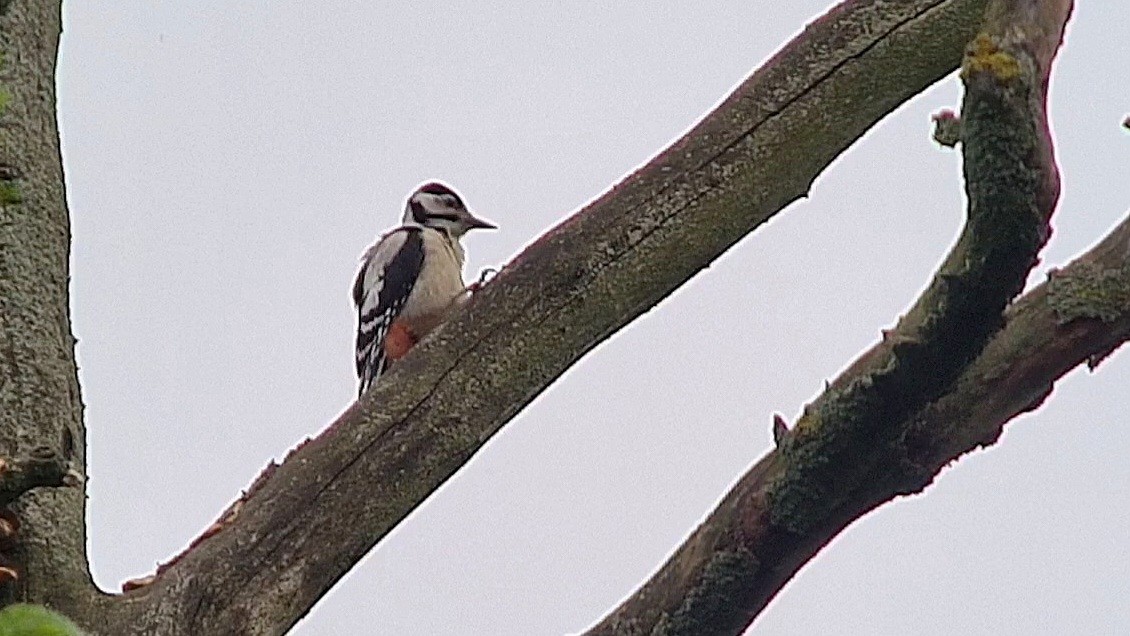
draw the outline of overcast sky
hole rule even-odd
[[[350,2],[68,1],[58,77],[64,160],[73,225],[73,311],[89,433],[91,549],[95,579],[106,590],[151,571],[197,535],[268,462],[329,423],[354,398],[350,285],[360,252],[400,216],[403,198],[421,180],[440,177],[458,188],[473,209],[502,227],[469,239],[469,271],[498,264],[674,139],[827,5],[827,1],[677,2]],[[588,355],[511,423],[318,605],[294,633],[555,635],[583,630],[638,586],[751,464],[769,449],[771,412],[790,418],[911,302],[953,240],[963,217],[958,155],[929,141],[929,114],[959,103],[959,82],[951,77],[899,109],[828,169],[804,199],[744,241],[661,305]],[[851,527],[802,571],[753,626],[756,634],[1109,634],[1130,632],[1130,358],[1123,351],[1092,374],[1072,373],[1042,410],[1010,425],[1001,444],[952,466],[924,495],[891,503]],[[1130,108],[1130,3],[1082,1],[1053,83],[1053,116],[1065,186],[1053,238],[1033,279],[1084,250],[1128,212],[1130,137],[1118,125]]]

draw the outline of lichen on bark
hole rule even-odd
[[[1130,287],[1126,283],[1130,275],[1130,265],[1119,268],[1105,268],[1095,263],[1084,263],[1070,273],[1055,272],[1049,276],[1047,301],[1054,309],[1061,326],[1074,320],[1090,318],[1110,322],[1124,315],[1130,305]]]

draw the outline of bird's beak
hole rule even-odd
[[[470,229],[497,229],[498,226],[490,222],[472,215],[468,215],[467,224]]]

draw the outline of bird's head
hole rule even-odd
[[[449,187],[439,182],[428,182],[416,189],[408,198],[403,221],[407,224],[414,224],[445,231],[454,238],[459,238],[472,229],[496,229],[496,225],[473,215],[467,208],[460,196]]]

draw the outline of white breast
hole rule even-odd
[[[433,229],[426,228],[421,231],[425,256],[423,267],[400,317],[407,322],[417,337],[421,337],[445,320],[448,315],[467,295],[462,275],[464,252],[458,241],[449,239],[445,234]]]

